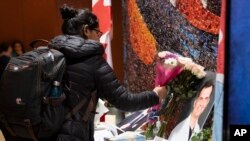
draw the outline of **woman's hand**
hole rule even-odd
[[[159,86],[155,87],[153,91],[156,92],[160,99],[160,100],[164,99],[167,94],[167,90],[165,86],[161,87],[162,86]]]

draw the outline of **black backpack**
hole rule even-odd
[[[21,56],[16,58],[12,58],[8,64],[4,72],[0,81],[0,120],[2,124],[13,136],[32,139],[35,141],[39,138],[45,138],[49,137],[58,132],[62,124],[65,119],[65,115],[66,111],[63,103],[65,98],[64,92],[59,98],[50,98],[50,92],[54,81],[62,82],[62,80],[65,68],[65,60],[63,54],[56,50],[45,47],[28,52]]]

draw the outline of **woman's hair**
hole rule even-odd
[[[21,48],[22,48],[22,52],[25,53],[24,45],[23,45],[22,41],[18,40],[14,40],[16,41],[13,41],[12,46],[14,53],[15,51],[15,46],[16,44],[20,44]]]
[[[4,42],[2,43],[0,43],[0,54],[3,52],[9,51],[7,50],[11,47],[8,43]]]
[[[82,32],[82,28],[86,25],[88,29],[92,30],[99,27],[98,19],[97,19],[96,15],[95,15],[87,9],[82,9],[77,10],[71,7],[69,7],[66,5],[64,5],[64,6],[60,8],[60,13],[61,11],[62,18],[64,21],[62,26],[62,30],[63,34],[74,35],[80,35],[84,37],[84,38],[86,37]]]

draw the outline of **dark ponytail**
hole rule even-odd
[[[64,5],[64,6],[60,8],[60,10],[62,17],[63,20],[68,20],[75,17],[78,13],[78,11],[73,8],[69,7],[66,5]]]
[[[97,19],[96,15],[95,15],[87,9],[85,9],[77,10],[71,7],[69,7],[66,5],[64,5],[64,6],[60,8],[60,13],[61,11],[62,18],[64,21],[62,26],[62,30],[63,34],[73,35],[77,35],[86,36],[82,34],[82,30],[83,26],[87,25],[90,30],[92,30],[99,27],[98,19]]]

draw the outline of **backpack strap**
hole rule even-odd
[[[31,120],[29,119],[25,119],[24,122],[28,131],[28,132],[30,135],[33,141],[38,141],[38,140],[34,132],[32,124],[31,125]]]
[[[87,105],[86,110],[83,117],[83,120],[88,118],[88,117],[90,113],[90,111],[91,113],[93,109],[89,109],[93,102],[92,101],[93,97],[96,97],[96,92],[97,92],[96,90],[92,92],[91,93],[89,97],[90,98],[82,98],[82,100],[68,113],[65,118],[68,119],[77,114],[84,105],[86,105],[86,103],[88,103],[88,107]],[[91,106],[94,107],[96,106]]]
[[[24,121],[25,125],[27,128],[28,132],[30,135],[33,141],[38,141],[38,140],[34,132],[30,119],[25,119]],[[5,118],[3,114],[0,114],[0,120],[4,126],[11,135],[15,137],[16,135],[15,133],[10,126]]]
[[[12,136],[16,136],[15,132],[14,132],[8,123],[3,114],[0,113],[0,121],[1,121],[3,125]]]
[[[84,114],[82,119],[86,122],[89,118],[90,114],[93,113],[93,112],[96,108],[97,96],[96,98],[97,92],[97,90],[95,90],[95,91],[91,93],[91,97],[89,102],[86,108],[86,110]]]

